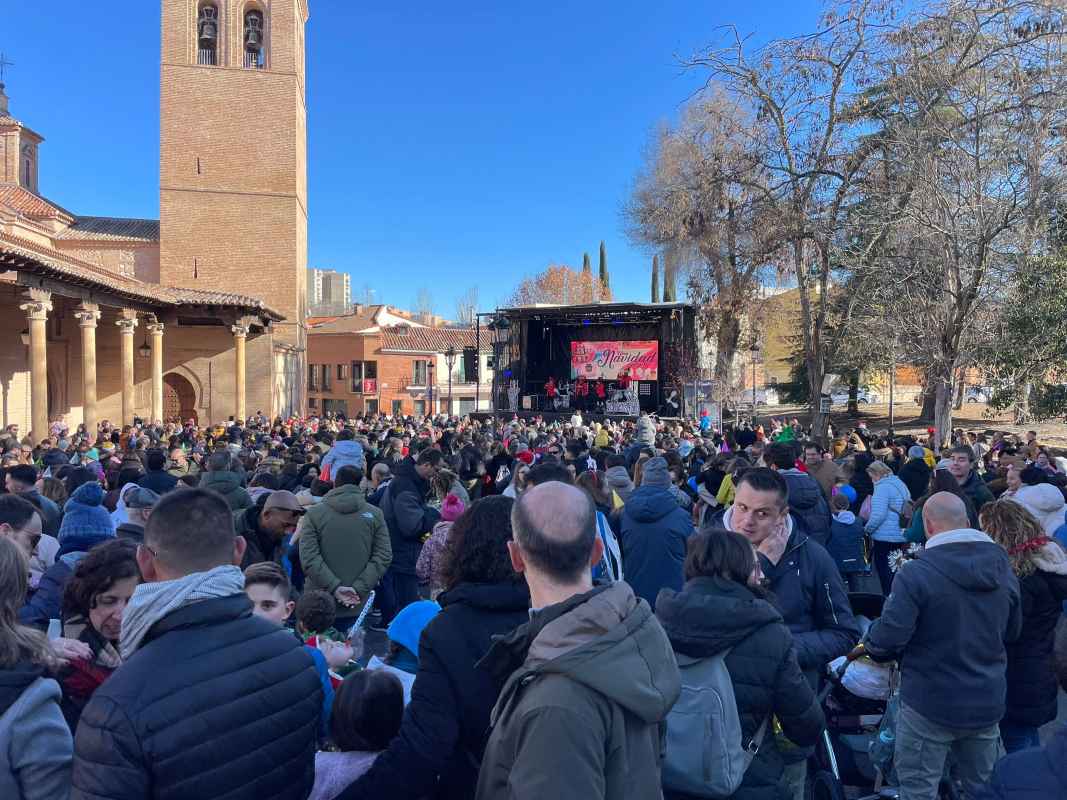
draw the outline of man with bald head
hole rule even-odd
[[[925,550],[898,570],[881,617],[871,625],[863,644],[868,655],[879,661],[897,659],[901,666],[901,707],[896,734],[895,761],[899,779],[901,800],[935,800],[948,753],[954,754],[957,774],[971,791],[988,780],[998,755],[999,723],[1006,709],[1006,643],[1018,638],[1021,627],[1020,588],[1005,551],[985,534],[969,527],[966,506],[958,496],[942,491],[928,498],[922,509],[927,541]]]
[[[513,568],[526,576],[532,607],[530,621],[496,642],[480,664],[506,682],[491,716],[492,729],[480,770],[477,800],[580,800],[660,797],[660,726],[680,693],[680,678],[670,643],[647,603],[624,582],[594,588],[591,571],[603,555],[603,544],[596,530],[595,508],[587,493],[563,482],[548,481],[529,488],[514,505],[512,516],[513,541],[508,543]]]

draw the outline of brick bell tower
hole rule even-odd
[[[303,406],[303,384],[306,373],[307,159],[305,88],[305,26],[309,15],[308,0],[162,0],[161,30],[160,281],[165,284],[205,290],[237,292],[258,297],[286,317],[268,333],[248,340],[247,412],[262,410],[271,415],[299,412]]]

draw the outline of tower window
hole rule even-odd
[[[218,7],[212,3],[205,3],[200,8],[198,16],[198,39],[197,64],[202,65],[209,65],[213,66],[218,64]]]
[[[259,69],[264,67],[264,17],[262,12],[255,8],[246,12],[244,18],[244,68]]]

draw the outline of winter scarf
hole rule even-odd
[[[123,660],[127,660],[138,648],[149,631],[154,625],[173,611],[200,601],[242,594],[244,590],[244,576],[240,568],[232,565],[223,565],[204,572],[197,572],[175,580],[139,584],[124,612],[119,650]]]

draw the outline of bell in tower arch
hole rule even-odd
[[[246,13],[245,17],[244,38],[246,52],[259,53],[263,46],[263,13],[257,10],[251,10]]]
[[[218,36],[218,31],[217,8],[213,5],[207,4],[200,9],[198,21],[198,34],[199,48],[203,50],[215,50]]]

